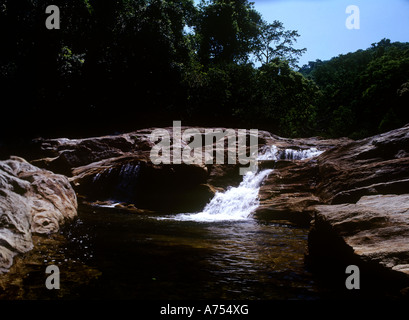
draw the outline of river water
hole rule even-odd
[[[287,223],[253,217],[252,212],[258,207],[258,189],[271,170],[265,170],[256,174],[248,173],[239,185],[218,193],[201,212],[172,215],[137,214],[117,208],[114,204],[107,206],[80,206],[77,220],[61,230],[59,234],[36,238],[36,246],[31,252],[18,258],[7,279],[0,283],[7,290],[0,293],[0,298],[14,298],[43,299],[61,298],[70,299],[156,299],[166,300],[193,299],[267,300],[296,299],[304,300],[319,298],[319,291],[313,277],[305,268],[304,259],[308,229]],[[44,289],[45,269],[50,264],[56,264],[60,270],[61,289],[52,291]],[[289,151],[279,154],[275,147],[263,152],[262,157],[269,159],[287,157],[294,159],[315,156],[319,152],[315,150],[296,153]]]
[[[81,223],[70,237],[87,230],[87,236],[76,250],[80,263],[102,272],[98,278],[81,288],[81,298],[162,299],[310,299],[316,297],[316,290],[312,277],[304,268],[304,255],[308,230],[288,225],[250,218],[245,220],[208,222],[184,221],[137,215],[121,212],[115,209],[99,208],[95,210],[83,211],[80,215]]]

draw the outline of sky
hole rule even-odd
[[[326,60],[339,55],[370,47],[372,43],[380,42],[384,37],[392,41],[409,42],[409,0],[250,0],[255,3],[255,8],[262,16],[264,20],[271,23],[275,20],[281,21],[286,30],[297,30],[300,35],[294,47],[299,48],[307,48],[307,52],[299,59],[299,67],[317,59]],[[351,5],[357,6],[359,10],[359,29],[348,29],[345,22],[351,14],[346,13],[346,8]],[[198,4],[201,0],[193,0]]]
[[[307,52],[301,57],[299,62],[300,66],[316,59],[327,60],[333,57],[360,49],[365,49],[384,38],[388,38],[392,41],[409,42],[409,0],[252,0],[255,4],[255,8],[268,23],[277,20],[282,21],[286,30],[297,30],[300,35],[296,44],[295,48],[307,48]],[[346,8],[351,5],[357,6],[359,10],[359,29],[348,29],[345,20],[355,12],[346,13]]]

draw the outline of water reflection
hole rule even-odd
[[[269,223],[261,223],[254,219],[247,220],[249,221],[209,225],[207,228],[214,238],[213,246],[215,253],[209,260],[213,267],[212,272],[224,286],[224,293],[225,298],[254,299],[269,299],[300,298],[308,295],[313,296],[314,289],[309,275],[305,272],[303,255],[307,236],[305,230],[297,228]]]
[[[93,290],[101,298],[111,298],[114,292],[117,298],[142,299],[301,299],[315,297],[315,289],[310,276],[304,269],[304,252],[307,236],[307,230],[286,225],[281,225],[250,219],[243,221],[201,222],[166,220],[159,220],[154,217],[116,213],[114,209],[101,208],[100,212],[83,214],[84,224],[93,227],[91,248],[95,257],[88,263],[102,272],[102,276],[95,282]]]
[[[316,289],[311,277],[304,269],[304,252],[308,230],[287,225],[281,225],[255,219],[240,221],[203,222],[164,220],[159,220],[154,217],[125,213],[115,208],[81,208],[78,222],[64,230],[65,241],[60,240],[54,246],[59,255],[58,262],[62,276],[61,287],[58,298],[75,299],[162,299],[166,300],[187,299],[308,299],[316,298]],[[44,282],[44,270],[53,257],[53,252],[46,252],[40,247],[42,251],[36,255],[35,249],[31,254],[39,272],[31,272],[23,282],[36,287],[24,288],[31,299],[51,298],[49,290],[39,289]],[[69,279],[63,277],[69,267],[71,271]],[[28,297],[27,293],[20,293],[21,298]]]

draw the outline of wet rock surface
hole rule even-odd
[[[377,136],[357,141],[340,140],[334,141],[327,151],[315,158],[299,161],[281,161],[265,162],[260,165],[275,168],[260,189],[260,205],[256,212],[258,215],[290,220],[299,223],[307,224],[312,221],[311,231],[309,236],[308,261],[336,260],[340,264],[363,263],[367,272],[372,274],[373,278],[382,275],[386,279],[394,279],[394,283],[403,287],[408,285],[408,258],[409,254],[408,239],[409,222],[407,216],[409,185],[409,125]],[[306,145],[297,145],[302,148]]]
[[[408,155],[409,145],[409,125],[386,133],[358,141],[330,150],[317,158],[318,172],[318,182],[316,188],[316,194],[325,205],[316,206],[309,239],[309,254],[313,257],[343,257],[342,261],[362,265],[372,275],[376,282],[378,278],[390,279],[393,283],[402,288],[409,285],[408,268],[409,249],[408,245],[409,227],[408,215],[409,193],[409,159]]]
[[[259,191],[260,205],[254,215],[270,219],[292,221],[298,224],[312,225],[309,237],[308,262],[317,257],[336,255],[344,263],[363,263],[376,274],[395,275],[403,286],[408,275],[408,262],[409,250],[406,245],[408,237],[407,204],[409,189],[409,125],[383,134],[356,141],[348,139],[323,139],[319,138],[289,139],[276,136],[264,131],[258,133],[259,150],[260,154],[273,147],[290,155],[286,157],[266,158],[257,162],[260,169],[274,169],[265,180]],[[239,184],[243,177],[239,175],[239,165],[216,164],[210,165],[187,165],[181,164],[155,165],[150,162],[150,151],[155,144],[149,139],[153,128],[120,135],[81,139],[59,139],[37,140],[40,157],[31,163],[66,175],[84,203],[110,203],[114,201],[123,202],[116,205],[133,212],[200,210],[214,193]],[[290,154],[295,152],[306,152],[311,148],[325,152],[312,158],[300,160]],[[25,187],[16,184],[16,194]],[[166,128],[171,136],[173,128]],[[201,132],[203,140],[205,133]]]
[[[335,204],[344,203],[356,203],[363,195],[385,194],[389,193],[394,194],[398,194],[407,193],[409,189],[409,156],[408,152],[409,148],[409,125],[380,135],[353,142],[328,151],[317,159],[319,168],[320,182],[317,188],[317,192],[321,199],[327,203]]]
[[[217,139],[206,141],[213,131],[226,132],[226,147],[223,153],[226,164],[229,150],[227,143],[230,136],[235,136],[237,131],[228,131],[224,128],[209,128],[209,132],[202,128],[181,127],[182,132],[187,129],[195,129],[201,137],[197,139],[202,144],[201,157],[196,164],[174,163],[154,165],[151,160],[151,151],[155,144],[151,139],[151,134],[156,128],[145,129],[125,134],[82,139],[37,139],[38,152],[41,157],[30,161],[36,165],[66,175],[78,193],[88,202],[94,200],[121,202],[134,204],[138,209],[154,211],[179,212],[186,212],[197,211],[203,208],[212,197],[216,191],[224,190],[230,186],[239,184],[243,178],[238,172],[241,166],[238,162],[232,165],[222,164],[203,164],[206,157],[217,156],[206,150],[206,143],[216,150]],[[173,149],[177,141],[173,135],[173,127],[161,129],[169,133],[169,151],[173,161]],[[270,133],[261,131],[257,139],[263,143],[270,138]],[[185,148],[188,143],[182,140],[180,148]],[[192,151],[192,158],[196,160],[195,155]]]
[[[8,270],[12,264],[14,255],[32,250],[32,234],[44,234],[56,232],[64,223],[73,219],[77,214],[77,197],[67,178],[36,167],[19,157],[12,157],[8,160],[0,162],[0,273]]]
[[[322,229],[328,228],[332,228],[335,234],[341,237],[345,242],[345,244],[352,248],[354,254],[360,256],[362,260],[376,262],[383,266],[392,270],[402,272],[409,275],[409,194],[403,195],[384,195],[364,196],[355,204],[323,205],[316,206],[316,211],[314,232],[318,232]],[[316,245],[311,242],[311,246]]]

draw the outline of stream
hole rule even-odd
[[[319,298],[320,292],[313,277],[305,268],[304,257],[307,241],[308,229],[283,222],[272,221],[256,218],[251,214],[258,205],[258,190],[264,179],[273,170],[264,170],[257,173],[248,173],[238,187],[231,187],[223,192],[218,192],[201,212],[172,215],[134,214],[115,207],[115,203],[105,206],[80,206],[77,221],[63,228],[57,235],[36,236],[35,249],[17,259],[6,280],[9,284],[8,293],[0,292],[0,298],[11,297],[27,299],[151,299],[172,300],[189,299],[270,300],[293,299],[306,300]],[[280,153],[272,147],[261,155],[265,159],[276,159],[280,158],[301,159],[318,155],[320,151],[312,150],[296,152],[287,150]],[[43,285],[47,275],[43,272],[48,264],[55,264],[60,268],[61,290],[47,290]],[[25,273],[23,280],[12,275]]]
[[[106,208],[99,208],[95,210],[81,213],[81,223],[74,232],[82,233],[79,229],[86,229],[87,236],[77,248],[77,258],[80,262],[101,272],[100,276],[82,289],[81,298],[156,299],[284,299],[313,299],[317,294],[311,275],[304,269],[304,251],[306,244],[308,230],[288,225],[253,219],[210,222],[183,221],[135,215]]]

